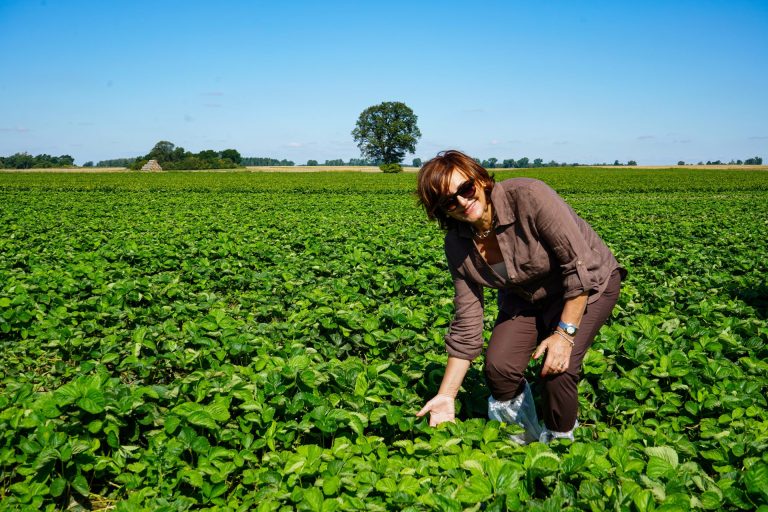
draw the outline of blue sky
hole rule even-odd
[[[263,156],[296,161],[358,158],[359,152],[350,133],[361,110],[384,101],[403,101],[415,111],[422,134],[415,155],[426,160],[442,149],[459,148],[479,158],[528,158],[585,163],[635,160],[646,165],[768,157],[768,1],[657,1],[633,2],[399,1],[374,2],[312,1],[170,1],[0,0],[0,156],[20,152],[73,155],[77,163],[146,154],[158,140],[168,140],[191,151],[234,148],[246,156]]]

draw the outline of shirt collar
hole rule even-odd
[[[495,214],[498,221],[499,226],[509,225],[515,222],[516,218],[515,214],[506,193],[505,187],[503,187],[500,183],[496,183],[491,192],[491,201],[493,205]]]
[[[462,238],[473,239],[474,235],[470,224],[466,222],[458,222],[457,230],[460,237]]]

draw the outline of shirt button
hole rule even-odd
[[[582,260],[578,260],[577,263],[577,264],[582,265]]]

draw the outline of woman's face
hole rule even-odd
[[[466,198],[456,192],[467,192],[469,178],[458,169],[454,169],[451,173],[448,196],[456,196],[456,205],[455,209],[445,212],[449,217],[462,222],[474,223],[482,219],[488,209],[488,205],[482,182],[474,180],[474,194]]]

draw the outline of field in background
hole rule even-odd
[[[413,415],[438,388],[446,358],[442,338],[452,315],[452,291],[439,232],[415,205],[415,175],[367,173],[0,173],[0,454],[0,499],[7,508],[63,509],[73,501],[124,510],[179,510],[210,507],[265,510],[582,510],[753,510],[768,502],[768,350],[768,174],[761,171],[623,168],[564,168],[496,172],[497,179],[521,175],[539,177],[553,186],[604,238],[630,273],[611,323],[602,330],[585,361],[577,442],[519,447],[506,440],[516,428],[485,420],[487,394],[480,358],[473,365],[459,397],[459,422],[433,429]],[[491,291],[486,292],[486,327],[491,328],[496,311]]]
[[[381,173],[380,169],[375,166],[298,166],[249,166],[239,169],[223,169],[214,172],[300,172],[304,173],[317,172],[354,172]],[[727,170],[760,171],[768,170],[768,166],[722,165],[653,166],[641,166],[579,166],[578,169],[590,169],[599,168],[612,169],[617,171],[639,169],[673,170],[682,171],[695,169],[700,170]],[[96,173],[129,172],[134,173],[142,171],[132,171],[124,167],[104,168],[88,168],[79,167],[73,168],[19,169],[0,169],[0,173],[6,172],[11,173]],[[551,170],[555,171],[572,168],[570,167],[563,168],[491,169],[492,172],[527,172],[536,173]],[[417,172],[419,168],[405,165],[402,171],[410,173]],[[197,171],[172,171],[175,172],[213,172],[204,170]]]
[[[97,173],[132,172],[136,172],[123,167],[75,167],[71,168],[42,168],[20,169],[0,169],[0,173],[63,173],[67,174],[78,173],[86,173],[90,174]]]

